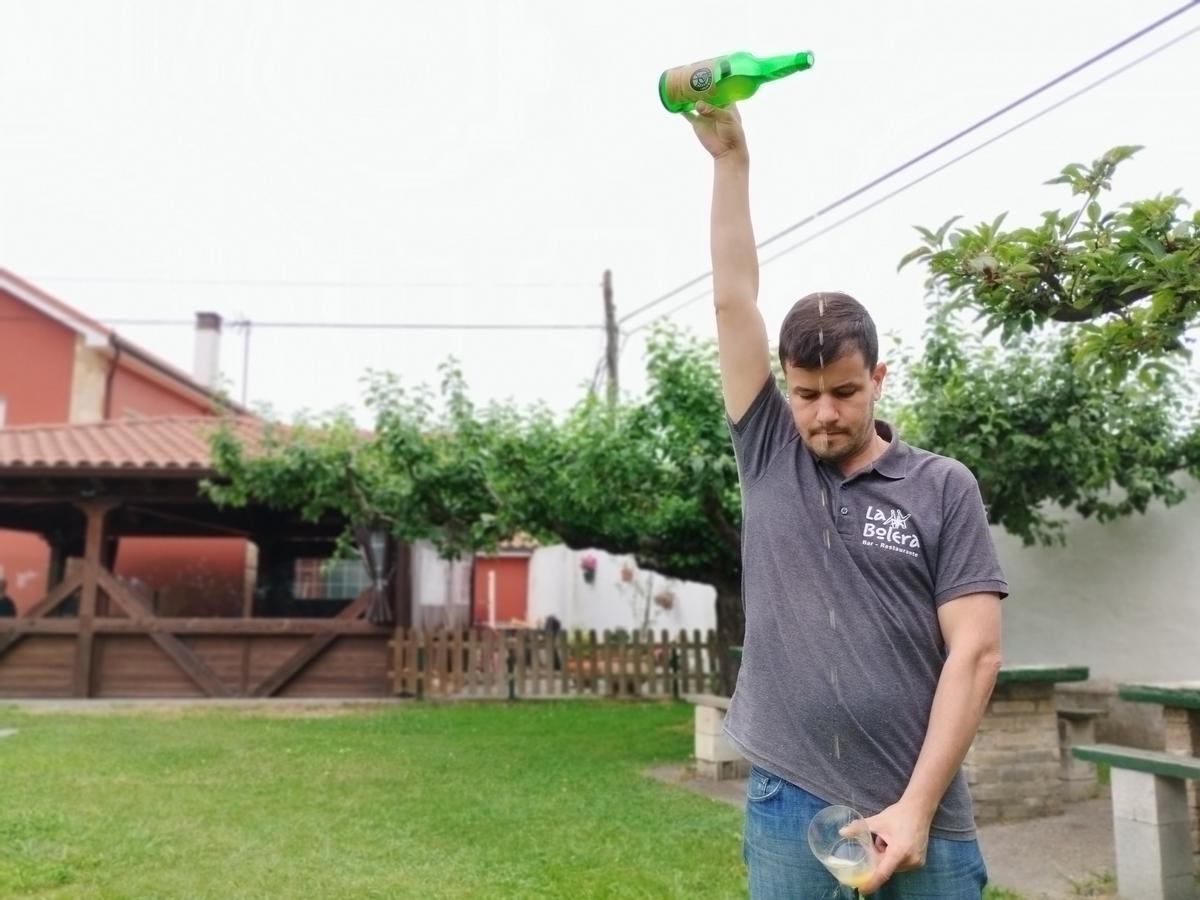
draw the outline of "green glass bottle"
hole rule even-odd
[[[659,78],[659,94],[664,107],[671,112],[691,111],[698,100],[720,107],[747,98],[754,94],[762,83],[778,79],[813,66],[814,56],[810,51],[760,58],[749,53],[739,52],[666,70]]]

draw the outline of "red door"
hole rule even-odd
[[[502,627],[511,623],[527,623],[527,615],[529,556],[475,557],[472,624],[485,627],[491,625],[493,614],[495,626]]]

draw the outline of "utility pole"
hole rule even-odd
[[[619,333],[616,317],[615,305],[613,301],[612,278],[611,270],[605,269],[603,276],[603,293],[605,309],[607,385],[607,401],[610,408],[615,408],[619,393],[618,370],[618,345]]]

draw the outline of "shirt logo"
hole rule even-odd
[[[919,556],[920,541],[917,535],[909,530],[909,521],[912,516],[899,509],[890,509],[887,513],[870,505],[867,507],[863,533],[863,544],[905,553],[912,556]]]

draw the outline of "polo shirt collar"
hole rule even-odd
[[[890,423],[880,419],[875,419],[875,432],[890,444],[881,456],[874,461],[867,471],[874,470],[884,477],[892,479],[903,479],[907,474],[910,450],[908,446],[901,441]]]

